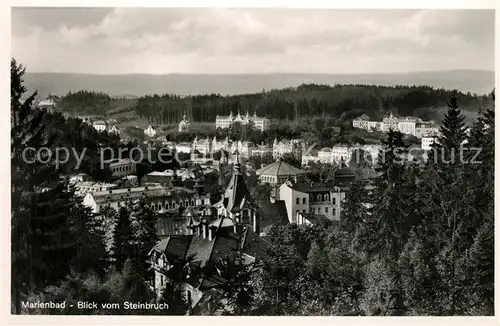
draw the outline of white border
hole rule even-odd
[[[329,325],[333,323],[337,325],[367,324],[372,325],[425,325],[436,322],[442,326],[460,324],[495,325],[499,324],[496,317],[299,317],[177,317],[153,316],[10,316],[10,309],[10,189],[8,180],[10,180],[10,162],[8,153],[10,153],[10,117],[8,108],[10,107],[9,87],[10,79],[10,6],[21,7],[41,6],[54,7],[58,6],[71,7],[244,7],[248,8],[257,7],[362,9],[495,9],[499,7],[500,2],[493,0],[452,0],[448,1],[424,0],[408,0],[404,1],[390,0],[367,1],[359,0],[335,0],[327,1],[313,0],[297,1],[275,0],[229,1],[198,0],[186,1],[177,0],[167,1],[151,0],[147,1],[79,0],[69,1],[55,0],[49,1],[9,0],[0,6],[0,60],[2,69],[0,76],[0,101],[2,109],[0,123],[0,148],[3,152],[0,172],[4,180],[0,186],[0,205],[2,222],[1,271],[1,325],[104,325],[115,324],[128,325],[209,324],[213,323],[220,326],[237,324],[252,325],[256,323],[274,325],[293,325],[302,324]],[[496,15],[496,54],[498,59],[498,45],[500,38],[497,10]],[[498,315],[500,304],[500,297],[496,286],[495,291],[495,310]],[[498,231],[500,227],[495,225],[495,244],[499,243]],[[495,215],[500,214],[500,207],[495,200]],[[498,195],[500,181],[495,180],[495,191]],[[500,275],[496,272],[495,282],[499,285]],[[497,158],[495,164],[496,169],[500,168],[500,163]],[[499,144],[497,135],[496,150],[500,149]],[[496,268],[500,264],[497,253]],[[496,73],[496,86],[500,83]],[[498,60],[494,69],[498,72]],[[497,114],[497,126],[500,119]]]

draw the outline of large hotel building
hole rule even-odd
[[[258,130],[263,131],[269,128],[270,122],[269,118],[258,117],[255,112],[253,116],[249,116],[248,110],[245,116],[241,116],[239,112],[236,116],[233,116],[232,111],[229,116],[216,116],[216,128],[226,129],[230,127],[233,123],[238,122],[244,125],[248,124],[249,122],[253,122],[254,126]]]

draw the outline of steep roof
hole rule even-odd
[[[259,175],[282,176],[291,176],[302,175],[306,173],[306,172],[291,165],[285,162],[281,158],[279,160],[263,167],[255,172]]]
[[[218,204],[222,204],[226,210],[233,213],[237,213],[246,206],[254,207],[254,201],[248,189],[241,173],[240,165],[238,155],[236,155],[236,161],[234,165],[234,169],[232,177],[229,183],[221,200]]]

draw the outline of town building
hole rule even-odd
[[[298,156],[302,154],[303,147],[304,145],[304,141],[300,139],[284,140],[279,141],[275,138],[273,145],[272,151],[274,159],[278,159],[282,157],[286,154],[290,154]]]
[[[344,199],[345,195],[345,188],[334,186],[327,186],[304,182],[296,182],[288,180],[280,186],[279,193],[279,199],[284,201],[287,209],[287,213],[290,223],[299,223],[299,213],[305,213],[323,215],[331,221],[340,219],[341,203]]]
[[[198,137],[195,137],[192,144],[193,144],[192,150],[194,151],[198,151],[200,153],[204,155],[210,154],[212,151],[212,144],[211,139],[207,137],[206,139],[198,139]]]
[[[257,144],[256,146],[251,148],[251,151],[250,156],[257,156],[264,157],[265,155],[272,154],[272,149],[270,146],[263,144]]]
[[[102,132],[106,131],[108,126],[106,122],[102,120],[101,120],[93,123],[92,125],[97,132]]]
[[[279,185],[283,183],[288,179],[292,179],[297,182],[304,180],[306,176],[306,172],[289,164],[285,162],[281,158],[276,161],[263,167],[256,171],[257,177],[258,175],[260,183],[267,183],[273,186]]]
[[[149,125],[145,130],[144,128],[144,133],[146,136],[151,138],[156,136],[157,132],[155,128],[153,126]]]
[[[112,172],[113,176],[118,177],[134,174],[136,173],[136,163],[132,161],[129,159],[117,159],[109,163],[109,167]]]
[[[37,106],[39,109],[46,110],[52,113],[55,108],[56,104],[54,100],[50,98],[48,98],[39,102]]]
[[[192,149],[192,145],[191,144],[186,142],[181,142],[183,143],[176,144],[175,147],[177,153],[187,153],[187,154],[191,153]]]
[[[248,110],[245,116],[241,116],[239,111],[235,117],[231,112],[229,116],[216,116],[216,128],[226,129],[231,127],[235,123],[241,123],[242,125],[246,125],[251,122],[253,123],[255,129],[262,131],[267,130],[270,125],[270,120],[267,118],[257,116],[255,112],[253,116],[249,115]]]
[[[429,137],[434,136],[439,134],[439,127],[437,126],[432,122],[428,122],[426,123],[417,123],[415,129],[415,136],[418,138]]]
[[[421,140],[421,149],[427,151],[431,150],[432,148],[432,144],[436,143],[435,142],[435,138],[437,137],[422,137]]]
[[[180,286],[187,302],[191,308],[199,307],[208,297],[223,293],[222,286],[235,276],[230,271],[237,259],[241,258],[243,265],[250,269],[258,269],[260,258],[264,256],[262,240],[259,236],[260,230],[258,207],[251,197],[242,175],[239,160],[236,160],[232,177],[221,200],[214,205],[212,209],[189,210],[187,227],[189,235],[172,235],[161,240],[149,253],[149,261],[154,272],[154,277],[150,282],[151,288],[159,297],[167,284],[176,284]],[[228,304],[223,299],[221,304]]]
[[[377,121],[374,121],[370,120],[369,116],[365,114],[363,114],[363,115],[353,120],[353,127],[366,130],[370,132],[378,130],[382,129],[381,128],[381,123]]]
[[[69,183],[73,185],[77,183],[87,181],[91,181],[91,180],[90,176],[85,173],[79,173],[69,177]]]
[[[92,193],[113,190],[111,189],[115,189],[118,187],[116,184],[110,183],[105,183],[90,181],[78,181],[74,183],[75,190],[75,194],[79,196],[84,196],[89,193]]]
[[[147,185],[141,187],[117,189],[113,189],[91,193],[87,193],[83,201],[84,205],[92,209],[93,213],[98,213],[102,208],[107,206],[118,210],[120,206],[125,206],[132,202],[139,200],[144,198],[155,212],[162,212],[181,208],[182,209],[195,205],[195,198],[197,195],[195,191],[182,187],[173,186],[153,185],[149,186]],[[208,194],[204,199],[210,201]]]
[[[120,133],[120,131],[116,125],[111,125],[108,129],[108,133],[113,134],[119,135]]]
[[[411,117],[406,117],[404,118],[400,118],[398,121],[398,125],[397,130],[404,134],[412,135],[415,136],[416,134],[416,124],[422,120],[417,118]]]
[[[188,115],[184,115],[182,120],[179,122],[178,129],[179,132],[187,132],[189,129],[189,122],[187,116]]]
[[[399,119],[393,115],[392,111],[390,114],[385,116],[383,119],[381,126],[381,130],[385,132],[387,132],[391,130],[396,131],[398,130]]]

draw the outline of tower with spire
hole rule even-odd
[[[236,229],[248,227],[258,234],[260,233],[260,226],[258,214],[257,212],[258,208],[246,185],[241,169],[241,165],[238,151],[235,152],[235,160],[233,166],[233,173],[230,181],[223,195],[221,200],[214,205],[220,217],[231,220]]]

